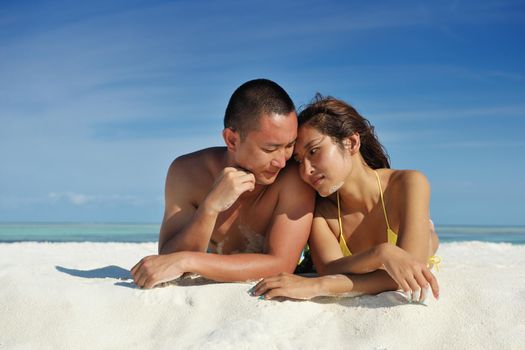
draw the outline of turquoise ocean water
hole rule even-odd
[[[112,223],[0,223],[0,242],[21,242],[26,241],[49,242],[151,242],[157,241],[160,224]],[[503,242],[517,244],[525,244],[525,226],[479,226],[457,225],[435,225],[441,242],[468,241]]]

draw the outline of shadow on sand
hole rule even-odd
[[[389,292],[384,292],[377,295],[362,295],[355,293],[344,296],[329,296],[315,297],[307,301],[320,304],[338,304],[345,307],[352,308],[366,308],[373,309],[391,307],[396,307],[408,305],[416,305],[426,307],[426,304],[418,302],[409,302],[401,292],[395,291],[387,291]],[[302,302],[308,302],[305,300],[294,299],[283,297],[276,297],[271,300],[280,302],[289,301],[301,303]]]
[[[87,270],[72,269],[60,266],[55,266],[56,270],[60,272],[68,274],[72,276],[86,278],[110,278],[123,280],[127,280],[132,278],[129,270],[114,265],[104,267],[95,269]]]
[[[131,288],[137,288],[136,284],[132,281],[132,277],[130,271],[121,267],[114,265],[88,270],[73,269],[60,266],[55,266],[57,271],[68,274],[72,276],[91,279],[95,278],[99,279],[108,278],[122,280],[114,284],[117,286]],[[160,284],[156,287],[181,286],[196,286],[219,283],[194,274],[185,274],[184,276],[172,281]]]
[[[401,292],[393,291],[387,291],[389,292],[384,292],[377,295],[365,295],[349,297],[320,297],[312,299],[312,301],[321,304],[332,304],[336,303],[342,306],[356,308],[368,308],[372,309],[390,307],[394,307],[408,305],[417,305],[426,307],[425,303],[414,302],[410,303]]]

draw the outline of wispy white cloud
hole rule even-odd
[[[74,205],[80,206],[88,204],[94,204],[98,203],[107,204],[115,204],[128,203],[136,205],[141,203],[141,201],[138,197],[131,195],[121,195],[117,194],[105,195],[95,195],[72,192],[52,192],[48,194],[48,197],[51,202],[64,201]]]

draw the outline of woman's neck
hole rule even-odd
[[[379,199],[379,192],[375,175],[374,170],[367,165],[364,161],[354,161],[352,168],[343,185],[339,190],[339,194],[342,205],[345,209],[346,212],[361,212],[365,214],[370,212],[377,203]]]

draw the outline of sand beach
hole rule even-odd
[[[444,259],[437,275],[442,293],[439,300],[428,299],[425,304],[409,304],[399,292],[387,292],[380,295],[342,298],[325,297],[307,301],[264,301],[250,296],[247,291],[255,282],[235,283],[212,283],[199,278],[189,278],[151,290],[142,290],[135,287],[128,271],[142,256],[156,253],[156,243],[0,243],[0,349],[294,349],[524,349],[525,343],[525,246],[502,243],[460,242],[442,244],[438,253]]]

